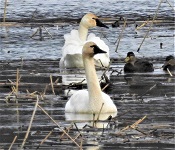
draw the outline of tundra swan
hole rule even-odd
[[[62,56],[60,62],[60,68],[83,68],[82,54],[82,50],[83,46],[86,42],[91,41],[95,42],[98,46],[106,52],[105,54],[98,55],[98,54],[94,57],[96,66],[103,66],[107,67],[108,66],[110,61],[109,54],[109,47],[104,43],[105,42],[98,37],[97,37],[92,33],[88,35],[88,29],[91,28],[98,26],[100,27],[104,27],[109,28],[101,22],[96,15],[92,14],[93,13],[89,13],[85,15],[84,15],[80,22],[78,30],[72,30],[70,34],[68,34],[64,35],[65,41],[64,45],[62,49]]]
[[[126,64],[125,64],[124,68],[124,72],[128,73],[139,72],[152,72],[154,71],[153,64],[147,61],[142,59],[138,59],[136,58],[134,53],[133,52],[129,52],[128,51],[127,56],[125,59]]]
[[[107,52],[102,50],[93,42],[87,42],[83,47],[82,54],[82,58],[85,70],[85,72],[87,83],[88,90],[80,90],[73,94],[70,98],[66,104],[65,108],[65,112],[78,113],[99,113],[99,112],[102,107],[101,113],[110,113],[117,112],[117,109],[115,105],[109,96],[103,92],[101,90],[96,72],[94,62],[93,56],[96,54],[105,53]]]

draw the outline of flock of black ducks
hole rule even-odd
[[[124,68],[124,72],[126,73],[143,72],[153,72],[154,70],[153,64],[152,63],[148,61],[143,59],[144,58],[140,59],[137,59],[134,53],[133,52],[129,52],[128,51],[127,56],[125,59],[126,64],[125,64]],[[164,65],[162,67],[164,71],[174,71],[175,69],[175,61],[174,56],[170,55],[168,57],[167,55]]]

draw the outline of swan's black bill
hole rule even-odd
[[[98,19],[95,18],[96,22],[96,25],[100,27],[110,28],[107,26]]]
[[[94,45],[90,46],[94,48],[94,56],[96,54],[103,53],[107,53],[107,52],[102,50],[96,45]]]

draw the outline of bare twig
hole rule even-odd
[[[16,83],[16,94],[18,94],[18,90],[19,82],[19,69],[17,68]]]
[[[17,136],[15,136],[8,150],[12,150],[11,149],[17,138]]]
[[[143,23],[143,24],[136,28],[136,30],[139,30],[140,29],[144,26],[149,22],[149,18],[148,20]]]
[[[38,33],[39,29],[38,27],[37,30],[29,37],[32,38]]]
[[[60,127],[60,125],[47,113],[39,104],[38,106],[50,119],[57,125],[61,132],[62,131],[66,136],[67,134],[67,138],[68,136],[71,140],[72,141],[80,148],[80,146],[68,133]]]
[[[122,38],[123,32],[126,26],[127,21],[125,19],[124,24],[124,25],[118,39],[117,39],[115,43],[118,41],[115,52],[117,52],[121,38]]]
[[[112,60],[111,60],[108,66],[105,70],[101,76],[101,81],[103,77],[109,69],[111,64],[112,64]]]
[[[50,82],[51,85],[53,94],[55,95],[54,86],[53,87],[52,75],[50,75],[50,80],[51,84]]]
[[[174,11],[175,11],[174,7],[170,4],[168,0],[166,0],[169,5],[173,10]]]
[[[173,76],[169,69],[167,67],[167,70],[171,77],[172,76]]]
[[[64,130],[68,133],[70,132],[68,131],[72,128],[72,124],[67,128]],[[61,140],[64,135],[65,135],[64,132],[63,132],[60,137],[59,139]]]
[[[35,104],[35,105],[31,119],[29,125],[25,136],[22,144],[20,149],[22,150],[28,137],[30,130],[30,129],[32,125],[33,120],[35,115],[35,111],[36,112],[39,100],[38,96],[37,95],[37,100]]]
[[[156,84],[155,84],[151,87],[144,93],[139,97],[141,98],[150,91],[155,88],[158,84],[157,82]]]
[[[103,92],[110,84],[111,83],[109,83],[105,85],[102,89]]]
[[[43,27],[47,33],[48,33],[51,38],[54,38],[52,36],[45,26],[43,26]]]
[[[39,148],[48,138],[53,132],[53,131],[52,129],[40,143],[36,149],[40,149]]]
[[[130,128],[135,129],[139,123],[140,123],[148,116],[145,116],[141,119],[137,120],[134,124],[130,125],[127,126],[120,131],[121,132],[122,132]]]
[[[42,96],[44,96],[48,87],[48,83],[45,87],[44,92],[43,90]]]
[[[152,21],[149,28],[142,41],[137,51],[138,53],[144,41],[148,35],[150,30],[151,30],[153,23],[157,16],[158,11],[163,0],[160,0],[160,2],[158,6]]]
[[[4,6],[4,10],[3,21],[5,24],[6,14],[7,2],[7,0],[5,0]]]
[[[97,121],[98,121],[103,107],[104,105],[104,103],[102,103],[102,105],[98,114],[96,122]]]
[[[78,136],[77,134],[76,137],[73,139],[76,140],[80,135],[82,138],[82,135],[75,122],[74,125],[76,128],[78,132]],[[81,144],[82,144],[82,143],[81,142]]]

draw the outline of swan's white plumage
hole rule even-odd
[[[93,27],[84,27],[84,30],[72,30],[69,34],[65,34],[64,37],[65,41],[64,45],[62,49],[62,57],[60,61],[60,67],[63,68],[71,68],[75,67],[80,68],[78,67],[83,67],[82,56],[78,54],[82,54],[82,49],[84,44],[87,42],[91,41],[95,43],[102,49],[108,53],[94,56],[95,61],[95,65],[99,66],[103,66],[107,67],[108,66],[110,61],[109,54],[109,47],[105,44],[106,43],[94,34],[92,33],[88,35],[86,35],[88,31],[88,29],[94,27],[95,25],[91,26]],[[80,32],[85,38],[86,36],[86,40],[81,39],[80,36]],[[79,25],[82,26],[86,26],[86,21]],[[95,16],[92,14],[91,13],[88,17],[92,15]],[[100,58],[101,62],[99,60]],[[88,19],[90,20],[89,17]],[[83,32],[84,31],[86,32]]]
[[[83,47],[83,49],[82,58],[85,70],[86,77],[88,89],[88,91],[86,90],[80,90],[75,93],[71,96],[69,100],[66,104],[65,108],[65,112],[78,113],[99,113],[99,112],[102,107],[101,113],[110,113],[117,112],[117,109],[115,105],[109,96],[103,92],[101,90],[96,72],[94,64],[94,60],[93,57],[97,52],[102,53],[104,53],[104,51],[100,50],[96,45],[94,42],[87,42]]]
[[[77,113],[98,113],[100,111],[101,107],[102,107],[102,112],[102,113],[106,113],[115,112],[117,111],[116,107],[111,99],[106,93],[102,92],[102,95],[103,99],[101,103],[100,101],[100,105],[97,101],[94,105],[97,105],[94,107],[90,107],[93,106],[89,104],[89,94],[87,90],[80,90],[78,91],[71,96],[69,100],[66,104],[65,109],[66,112]],[[104,103],[103,108],[102,105],[102,103]],[[99,107],[96,107],[97,106]]]

